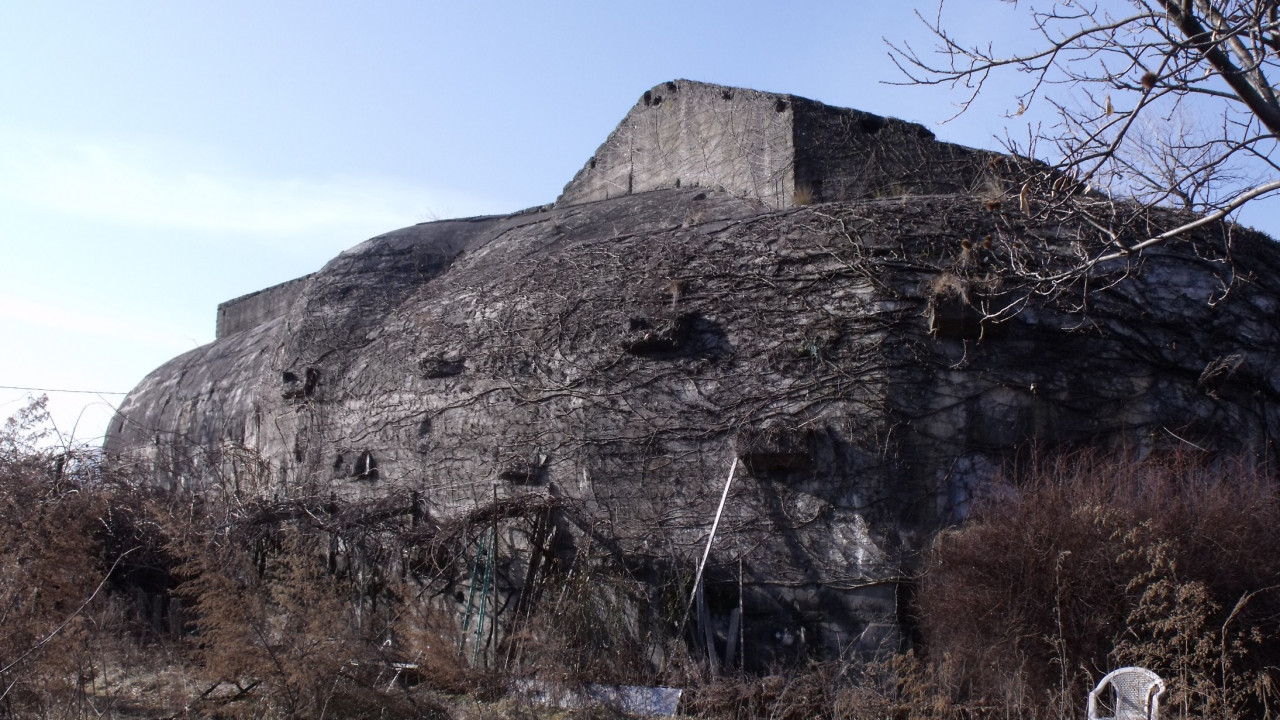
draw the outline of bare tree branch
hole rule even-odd
[[[1021,209],[1047,216],[1069,213],[1092,215],[1066,197],[1101,190],[1108,199],[1130,199],[1142,206],[1173,205],[1204,217],[1158,233],[1142,226],[1141,212],[1112,212],[1084,218],[1111,241],[1111,248],[1091,258],[1082,253],[1075,268],[1046,273],[1027,266],[1028,280],[1051,284],[1086,279],[1098,264],[1134,256],[1153,246],[1227,218],[1246,203],[1280,189],[1280,163],[1270,159],[1280,137],[1280,98],[1269,77],[1280,71],[1280,0],[1044,0],[1028,3],[1006,2],[1010,11],[1030,14],[1039,42],[1024,52],[1002,52],[991,44],[971,46],[955,35],[945,16],[946,0],[940,0],[933,20],[917,14],[937,42],[932,54],[922,54],[907,44],[886,41],[906,84],[949,85],[966,89],[958,114],[969,109],[997,72],[1027,77],[1015,95],[1017,117],[1039,101],[1056,111],[1057,123],[1032,130],[1024,146],[1005,140],[1006,149],[1016,155],[1039,157],[1053,164],[1049,172],[1033,169],[1019,195]],[[1048,148],[1051,157],[1036,154]]]

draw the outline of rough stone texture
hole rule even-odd
[[[992,153],[939,142],[922,126],[855,110],[831,107],[801,97],[677,80],[647,90],[623,121],[567,186],[556,204],[572,205],[658,189],[688,187],[718,188],[740,197],[755,199],[774,209],[830,200],[946,193],[1003,193],[1010,169]]]
[[[664,558],[690,563],[699,555],[732,459],[741,461],[713,552],[711,579],[728,579],[742,562],[748,644],[785,654],[797,648],[835,652],[895,636],[900,580],[930,531],[957,518],[1002,463],[1030,447],[1113,446],[1142,452],[1167,442],[1270,458],[1278,425],[1280,257],[1270,239],[1230,225],[1216,225],[1138,256],[1095,267],[1085,284],[1041,281],[1110,246],[1081,215],[1122,230],[1122,241],[1187,219],[1091,198],[1034,198],[1034,216],[970,193],[859,199],[777,209],[773,198],[683,185],[589,202],[585,197],[515,215],[425,223],[376,237],[340,255],[306,281],[284,315],[176,358],[147,377],[123,404],[105,446],[112,455],[158,459],[158,482],[261,483],[240,492],[320,495],[355,501],[416,492],[435,519],[458,517],[493,499],[542,494],[574,502],[594,534],[637,566]],[[729,608],[712,606],[713,621],[727,629]],[[232,473],[246,463],[266,463],[268,473]],[[821,117],[860,117],[850,111],[822,110]],[[860,150],[829,161],[845,168]],[[936,188],[932,174],[912,188]]]

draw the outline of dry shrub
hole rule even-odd
[[[141,573],[164,574],[158,539],[145,532],[148,493],[120,482],[94,449],[65,444],[52,425],[41,398],[14,416],[0,430],[0,714],[81,717],[127,712],[171,712],[185,703],[167,690],[148,693],[143,701],[131,696],[125,674],[156,676],[173,657],[168,639],[154,635],[142,621],[135,583]]]
[[[323,716],[331,705],[355,694],[374,679],[365,677],[369,669],[378,667],[353,617],[355,590],[351,583],[329,573],[311,538],[296,528],[282,527],[265,536],[231,525],[215,524],[176,538],[178,553],[185,559],[179,570],[185,579],[178,591],[191,602],[197,639],[197,655],[203,676],[212,683],[224,683],[237,689],[229,700],[250,700],[242,706],[256,715],[264,705],[271,713],[286,716]]]
[[[1274,640],[1280,630],[1280,536],[1274,531],[1280,503],[1274,481],[1242,465],[1184,454],[1156,455],[1140,461],[1080,453],[1040,462],[990,494],[963,527],[942,533],[931,550],[919,595],[920,622],[931,660],[954,702],[995,706],[1029,717],[1047,714],[1079,714],[1088,692],[1105,671],[1129,664],[1145,665],[1168,679],[1171,692],[1165,703],[1183,713],[1233,718],[1262,711],[1274,701],[1274,667],[1280,664],[1280,646]]]
[[[100,590],[108,571],[96,533],[103,500],[94,490],[92,458],[77,450],[47,445],[44,403],[39,400],[9,420],[0,431],[0,710],[13,714],[32,712],[48,713],[81,702],[83,685],[92,682],[93,668],[98,659],[93,653],[102,607]]]
[[[465,694],[488,696],[493,694],[492,675],[472,666],[462,642],[458,620],[451,609],[438,607],[424,597],[426,588],[415,587],[410,581],[397,584],[396,594],[411,599],[401,607],[391,622],[395,639],[398,660],[406,666],[401,679],[406,685],[426,687],[431,690],[452,694]]]
[[[438,717],[445,711],[431,691],[391,683],[400,655],[387,642],[398,597],[381,584],[379,557],[364,558],[379,528],[372,522],[357,522],[342,541],[356,559],[337,569],[324,561],[329,538],[318,517],[238,502],[236,497],[208,497],[151,486],[149,468],[106,468],[96,452],[57,445],[41,401],[0,427],[0,716],[48,717],[175,716],[185,711],[227,717]],[[179,576],[187,606],[181,614],[170,595]],[[184,635],[179,616],[193,620]]]
[[[564,575],[552,576],[541,590],[541,600],[512,639],[515,665],[522,673],[572,683],[648,684],[653,682],[656,670],[653,661],[659,655],[654,643],[661,643],[648,630],[654,620],[649,614],[648,591],[642,584],[606,569],[584,567]]]

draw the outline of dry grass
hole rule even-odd
[[[793,194],[793,201],[796,206],[801,207],[810,205],[814,203],[816,199],[814,189],[809,184],[801,183],[796,185]]]
[[[968,298],[969,283],[954,273],[945,270],[934,275],[927,288],[928,297],[954,300],[964,300]]]

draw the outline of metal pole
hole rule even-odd
[[[678,627],[677,636],[682,635],[691,609],[696,599],[704,570],[717,529],[731,484],[735,474],[739,458],[735,456],[721,496],[719,504],[707,541],[702,558],[698,566],[692,591]]]

